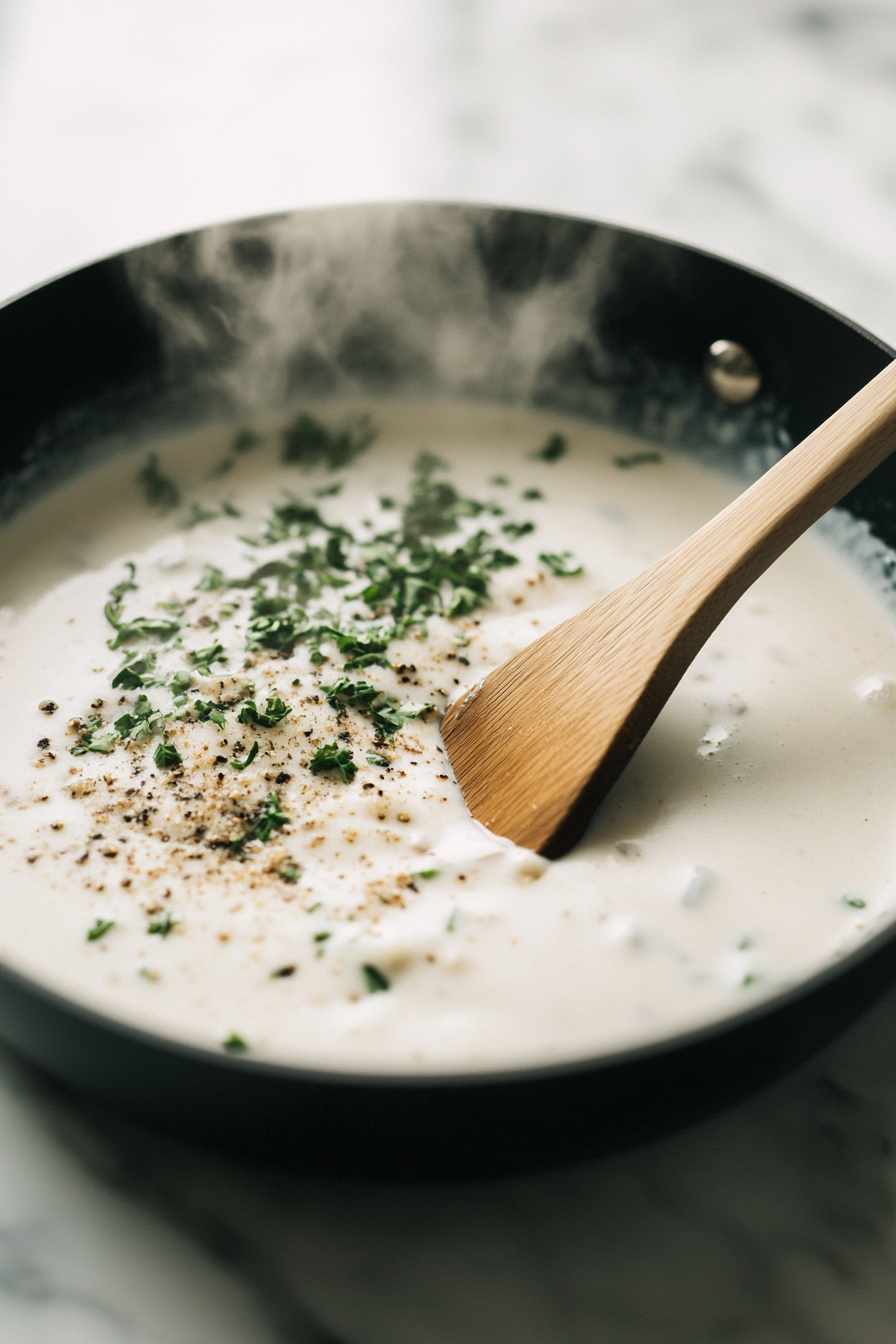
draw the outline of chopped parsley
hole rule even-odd
[[[244,760],[240,761],[233,759],[230,762],[231,767],[237,770],[242,771],[252,764],[259,752],[259,745],[258,741],[254,741],[250,750],[247,756]]]
[[[155,935],[165,938],[170,934],[175,926],[179,921],[173,917],[169,911],[165,911],[159,918],[153,920],[148,924],[147,933],[151,935]]]
[[[229,1036],[222,1042],[222,1048],[230,1053],[244,1053],[248,1051],[249,1047],[246,1041],[237,1032],[231,1032]]]
[[[180,493],[175,483],[159,471],[157,454],[151,453],[138,475],[138,482],[142,489],[145,501],[151,507],[163,513],[178,507],[180,500]]]
[[[571,553],[567,551],[559,554],[549,553],[540,553],[538,559],[546,565],[554,576],[561,577],[572,577],[581,574],[583,569],[581,564],[570,565],[568,562],[573,559]]]
[[[113,650],[128,642],[154,637],[166,642],[177,635],[181,627],[179,620],[159,617],[138,617],[125,621],[123,613],[124,596],[128,592],[137,590],[135,579],[135,567],[132,562],[127,562],[128,577],[112,588],[104,608],[106,618],[116,631],[114,639],[108,643]]]
[[[261,437],[253,431],[247,429],[243,429],[237,433],[233,441],[232,450],[235,454],[241,455],[249,452],[259,445],[262,441]]]
[[[843,899],[844,904],[855,909],[862,909],[866,908],[867,904],[866,900],[857,896],[844,896]]]
[[[339,651],[346,660],[344,664],[345,670],[357,670],[372,666],[380,666],[388,669],[391,665],[386,653],[390,636],[381,630],[374,628],[359,632],[338,630],[331,627],[327,632],[336,644]]]
[[[338,743],[334,742],[319,748],[308,765],[308,769],[315,775],[325,772],[333,771],[338,772],[340,779],[345,783],[349,783],[354,779],[357,769],[350,750],[339,747]]]
[[[338,430],[330,430],[320,420],[301,412],[283,432],[281,457],[284,463],[298,465],[308,469],[319,466],[335,471],[346,467],[370,446],[377,434],[369,417],[362,416]]]
[[[88,718],[76,744],[71,749],[71,754],[76,756],[90,752],[105,754],[111,753],[115,745],[121,739],[121,735],[114,724],[104,724],[100,715],[92,715]]]
[[[642,465],[659,463],[663,461],[662,453],[656,451],[642,451],[626,456],[617,456],[613,458],[613,465],[618,468],[626,470],[638,467]]]
[[[205,648],[192,651],[188,655],[190,661],[200,673],[208,674],[211,666],[214,662],[227,663],[225,647],[218,642]]]
[[[111,680],[111,686],[116,689],[133,690],[158,684],[154,675],[156,656],[155,652],[150,651],[145,653],[137,653],[128,655]]]
[[[323,664],[330,656],[325,646],[335,645],[348,671],[374,666],[389,667],[388,645],[435,614],[453,617],[466,615],[488,602],[491,573],[519,562],[486,529],[479,529],[453,547],[438,546],[434,540],[459,529],[463,520],[504,511],[460,495],[452,483],[442,478],[446,465],[438,458],[424,452],[415,463],[409,498],[400,509],[400,526],[360,541],[344,527],[326,522],[317,506],[293,499],[272,509],[259,536],[242,538],[256,548],[298,539],[303,546],[259,565],[242,578],[226,579],[220,570],[210,567],[198,586],[209,591],[222,586],[254,589],[246,645],[250,652],[260,648],[291,654],[299,642],[307,645],[312,663]],[[355,583],[361,587],[350,595],[368,605],[373,615],[365,619],[356,613],[347,624],[321,608],[309,613],[309,604],[321,598],[325,589],[342,589]],[[535,524],[510,522],[503,525],[507,536],[525,536]]]
[[[392,764],[390,759],[377,752],[371,751],[366,754],[366,760],[367,764],[384,769],[391,769]]]
[[[205,508],[194,501],[190,505],[190,513],[183,523],[183,527],[188,530],[193,528],[205,522],[213,520],[219,516],[218,510]]]
[[[183,764],[182,758],[176,746],[170,742],[160,742],[156,748],[153,758],[157,766],[161,768],[169,768],[179,766]]]
[[[104,919],[97,918],[94,924],[88,931],[86,935],[87,941],[98,941],[115,926],[115,921],[111,919],[102,920]]]
[[[203,575],[196,587],[196,591],[213,591],[224,588],[228,586],[228,581],[221,570],[215,566],[206,563],[204,570]]]
[[[137,698],[132,711],[121,715],[115,722],[114,727],[122,739],[139,743],[147,740],[154,735],[163,731],[165,723],[165,715],[154,709],[145,695],[141,694]]]
[[[137,591],[138,587],[136,580],[136,568],[133,562],[127,561],[124,567],[129,571],[128,576],[110,589],[109,594],[109,601],[117,606],[121,604],[125,594],[130,591]]]
[[[226,724],[223,711],[228,707],[215,702],[198,699],[194,702],[193,709],[200,722],[210,721],[216,724],[222,731]]]
[[[320,944],[328,940],[332,937],[331,931],[318,931],[312,935],[313,943]]]
[[[556,462],[566,454],[568,446],[565,436],[555,433],[550,436],[542,447],[531,454],[532,457],[548,463]]]
[[[133,706],[133,711],[122,715],[112,724],[104,724],[100,715],[89,716],[76,745],[72,749],[72,754],[78,755],[90,752],[110,753],[118,741],[141,743],[164,731],[167,716],[152,707],[146,696],[141,694]]]
[[[390,989],[390,981],[380,969],[371,964],[364,964],[361,969],[364,977],[367,990],[371,993],[383,992]]]
[[[291,819],[281,809],[278,795],[272,792],[261,805],[252,819],[248,828],[242,836],[231,838],[231,848],[234,853],[240,855],[248,842],[254,840],[266,843],[271,839],[275,831],[288,824]]]
[[[528,488],[522,492],[522,499],[529,501],[536,501],[545,499],[543,493],[537,488]]]
[[[303,871],[301,867],[295,866],[285,866],[279,871],[279,875],[282,880],[289,884],[295,884],[300,880]]]
[[[377,736],[382,738],[394,736],[407,721],[420,717],[434,707],[430,704],[400,704],[397,700],[364,681],[353,682],[348,677],[342,676],[333,685],[321,685],[328,704],[340,715],[350,708],[371,715]]]
[[[512,539],[516,540],[535,531],[535,525],[532,521],[527,521],[522,523],[509,523],[502,525],[501,531]]]
[[[138,640],[152,638],[167,642],[174,638],[180,631],[181,624],[178,620],[155,617],[138,617],[127,621],[115,619],[115,614],[108,603],[105,610],[107,617],[116,630],[116,634],[113,640],[109,641],[109,648],[114,650],[126,643]]]
[[[425,870],[421,870],[413,875],[416,878],[427,880],[433,879],[439,875],[440,869],[435,868]]]
[[[511,483],[510,479],[505,475],[495,475],[490,478],[490,484],[497,487],[509,487]]]
[[[350,678],[342,676],[333,685],[322,685],[320,689],[324,694],[328,704],[339,714],[352,707],[362,712],[370,712],[373,705],[383,694],[379,689],[364,681],[353,682]]]
[[[264,710],[259,710],[252,699],[244,702],[237,717],[239,722],[245,724],[253,724],[263,727],[272,727],[279,723],[292,712],[292,708],[284,703],[279,696],[267,699]]]

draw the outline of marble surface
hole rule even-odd
[[[486,200],[583,212],[667,233],[751,263],[814,293],[896,343],[896,2],[790,3],[773,0],[339,0],[178,0],[4,0],[0,19],[0,295],[141,239],[220,218],[303,204],[401,197]],[[387,1187],[269,1176],[211,1159],[135,1129],[0,1058],[0,1337],[11,1344],[290,1341],[312,1344],[500,1344],[890,1344],[896,1333],[896,993],[824,1056],[765,1095],[704,1126],[650,1148],[575,1170],[447,1190]]]

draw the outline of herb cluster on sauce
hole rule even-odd
[[[297,768],[331,789],[352,783],[360,770],[372,773],[363,788],[379,799],[408,725],[438,714],[451,694],[435,686],[431,698],[399,698],[376,684],[377,668],[396,673],[401,684],[422,685],[414,663],[396,662],[392,647],[411,638],[426,645],[434,619],[451,624],[450,644],[435,656],[468,666],[464,650],[472,614],[489,603],[493,575],[520,563],[513,545],[536,530],[535,521],[511,519],[500,502],[468,498],[449,480],[447,463],[424,451],[415,461],[405,499],[379,498],[380,531],[366,520],[359,536],[338,519],[339,480],[314,492],[316,503],[296,496],[271,507],[258,533],[240,535],[253,559],[244,572],[229,574],[208,563],[198,583],[147,610],[141,607],[139,569],[128,560],[104,607],[109,649],[121,656],[110,677],[111,701],[96,700],[69,724],[72,756],[126,756],[131,773],[124,781],[104,774],[109,796],[93,815],[99,827],[119,818],[164,841],[180,840],[184,859],[245,866],[252,879],[296,887],[304,873],[289,844],[301,817],[290,815],[280,793]],[[376,433],[367,416],[335,432],[304,413],[282,432],[283,462],[340,472],[370,446]],[[151,454],[138,476],[147,505],[161,513],[181,507],[181,493]],[[171,909],[158,903],[148,909],[147,933],[165,939],[183,922]],[[549,576],[568,577],[582,573],[570,553],[541,552],[538,558]],[[377,895],[381,902],[402,904],[415,879],[438,876],[431,870],[398,877]],[[253,432],[241,431],[215,475],[224,475],[261,441]],[[382,968],[366,961],[358,967],[360,983],[369,994],[388,991],[391,980]],[[215,518],[242,516],[232,503],[211,511],[192,503],[183,525],[190,528]],[[564,437],[554,434],[534,456],[553,463],[567,451]],[[85,935],[90,942],[106,939],[116,921],[99,917]],[[329,930],[314,932],[315,956],[324,956]],[[236,1053],[249,1047],[233,1032],[222,1047]],[[289,978],[297,968],[289,964],[271,971],[274,978]],[[197,735],[195,725],[213,725],[218,741],[210,748],[206,727]],[[521,497],[537,501],[542,493],[533,487]],[[94,790],[87,778],[71,792]],[[494,477],[492,485],[510,486],[507,477]]]

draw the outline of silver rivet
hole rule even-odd
[[[756,396],[761,386],[761,374],[752,356],[741,344],[727,340],[722,339],[712,342],[704,366],[704,373],[711,387],[724,401],[734,405],[744,404]]]

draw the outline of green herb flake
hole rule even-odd
[[[231,767],[237,770],[242,771],[252,764],[259,752],[259,745],[258,741],[254,741],[250,750],[247,756],[244,760],[240,761],[233,759],[230,762]]]
[[[153,757],[155,764],[160,768],[169,768],[183,765],[182,758],[176,746],[170,742],[160,742],[156,748]]]
[[[266,844],[272,837],[275,831],[288,824],[290,820],[289,816],[282,811],[278,795],[272,792],[258,809],[248,828],[243,835],[234,837],[231,841],[231,849],[234,854],[241,855],[246,844],[253,839]]]
[[[225,705],[214,702],[197,699],[192,707],[200,722],[211,721],[222,731],[227,724],[224,716]]]
[[[431,869],[421,870],[414,874],[412,876],[425,880],[430,880],[439,876],[440,870],[436,868],[429,868]]]
[[[223,663],[227,662],[225,647],[218,642],[205,648],[192,651],[188,654],[189,660],[200,672],[208,674],[212,664],[216,662]]]
[[[184,521],[182,525],[187,531],[199,525],[215,519],[219,517],[219,512],[214,509],[210,509],[195,502],[191,502],[189,515]]]
[[[156,638],[166,642],[176,636],[181,628],[179,620],[159,617],[139,617],[125,621],[123,611],[123,602],[125,593],[138,590],[135,580],[135,565],[127,561],[128,577],[112,588],[104,608],[106,618],[116,631],[114,639],[108,643],[113,650],[128,642],[141,639]],[[178,608],[174,615],[182,615],[182,608]]]
[[[109,919],[104,920],[97,918],[94,924],[88,931],[86,935],[87,941],[98,941],[115,926],[115,920]]]
[[[196,591],[215,591],[224,588],[228,586],[228,581],[220,569],[210,564],[205,564],[203,575],[196,587]]]
[[[383,769],[391,769],[392,763],[390,759],[381,754],[374,751],[369,751],[366,756],[366,761],[369,765]]]
[[[327,486],[314,491],[315,498],[322,498],[335,497],[339,495],[343,488],[343,482],[336,482]]]
[[[847,906],[856,909],[864,909],[868,906],[866,900],[860,897],[847,895],[843,897],[843,903]]]
[[[116,630],[115,638],[108,643],[109,648],[114,650],[129,642],[151,638],[167,643],[179,633],[181,626],[180,620],[153,617],[138,617],[128,621],[115,619],[116,614],[111,608],[111,604],[106,605],[105,614]]]
[[[528,488],[522,492],[521,497],[522,498],[527,501],[539,501],[545,499],[542,491],[537,488]]]
[[[333,684],[321,686],[328,704],[340,714],[351,708],[371,715],[376,733],[380,737],[391,737],[401,729],[407,721],[420,717],[433,708],[431,704],[400,704],[397,700],[364,681],[354,682],[344,675]]]
[[[748,973],[741,979],[741,987],[746,988],[750,987],[758,983],[759,977],[753,973]]]
[[[509,487],[511,483],[510,479],[505,475],[495,475],[490,478],[490,484],[497,487]]]
[[[249,1047],[247,1043],[237,1032],[232,1032],[222,1043],[222,1048],[229,1053],[238,1054],[244,1053],[248,1051]]]
[[[336,771],[343,782],[348,783],[353,780],[357,771],[357,767],[353,760],[351,752],[347,749],[339,747],[338,743],[334,742],[319,748],[308,765],[308,769],[315,775],[325,772]]]
[[[328,940],[332,937],[332,931],[319,931],[313,934],[312,939],[314,943],[320,944]]]
[[[385,992],[390,989],[390,981],[382,971],[372,964],[364,964],[361,969],[365,980],[366,987],[369,993]]]
[[[235,437],[232,444],[232,451],[236,454],[240,455],[248,453],[261,444],[262,438],[252,430],[244,429],[238,432]]]
[[[132,561],[125,562],[125,567],[129,572],[127,577],[109,591],[109,597],[110,601],[117,605],[121,603],[125,594],[130,591],[137,591],[138,587],[135,581],[136,577],[136,568]]]
[[[147,504],[162,513],[171,511],[180,504],[180,493],[175,483],[159,471],[157,454],[151,453],[137,478]]]
[[[293,964],[289,964],[277,968],[270,973],[270,978],[288,978],[292,976],[296,973],[297,967]]]
[[[132,690],[155,685],[154,672],[156,661],[156,654],[150,651],[146,653],[129,655],[114,675],[111,681],[111,686],[115,689]]]
[[[285,704],[279,696],[268,698],[264,710],[259,710],[253,700],[248,700],[243,703],[237,717],[239,722],[245,724],[253,724],[263,727],[272,727],[284,720],[292,711],[291,707]]]
[[[295,884],[300,880],[303,871],[301,867],[295,866],[286,866],[279,871],[280,879],[289,884]]]
[[[175,926],[179,921],[173,917],[169,911],[165,911],[159,918],[151,921],[147,927],[147,933],[151,935],[156,935],[165,938],[170,934]]]
[[[643,465],[660,463],[664,460],[662,454],[657,451],[644,451],[625,456],[617,456],[613,458],[613,466],[625,470],[636,468]]]
[[[333,472],[347,466],[368,448],[376,436],[376,432],[368,416],[362,416],[338,430],[330,430],[320,421],[302,412],[282,433],[282,459],[284,463],[309,469],[320,465]]]
[[[76,745],[71,748],[71,754],[76,756],[90,752],[105,754],[110,754],[114,748],[115,744],[121,740],[121,733],[115,725],[104,723],[99,715],[90,715]]]
[[[548,553],[540,553],[538,559],[546,565],[553,575],[557,577],[573,577],[583,573],[583,568],[581,564],[571,564],[567,563],[572,559],[572,553],[567,551],[560,554]]]
[[[528,521],[521,523],[514,523],[512,522],[502,525],[501,531],[512,539],[517,540],[522,537],[531,533],[535,530],[535,525],[532,521]]]
[[[542,447],[531,454],[530,457],[549,463],[556,462],[566,454],[568,447],[567,439],[558,432],[550,436]]]

